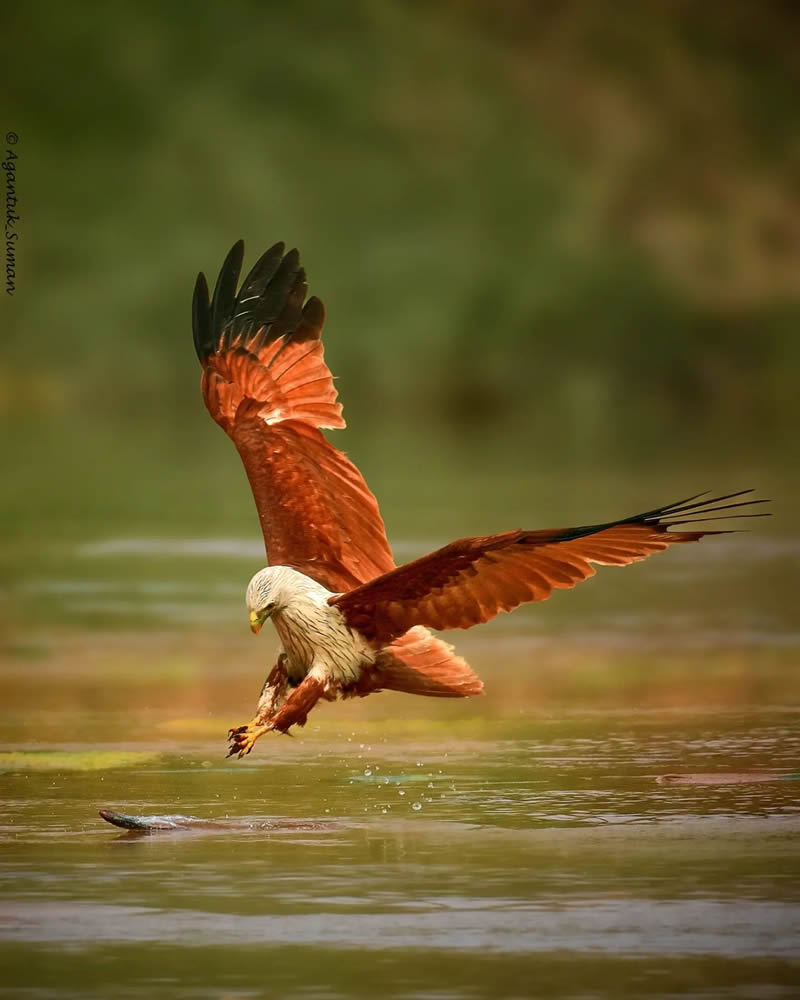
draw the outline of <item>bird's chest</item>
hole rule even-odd
[[[363,644],[356,641],[337,609],[326,605],[321,607],[315,606],[287,609],[273,616],[273,622],[288,658],[288,670],[290,681],[297,683],[303,679],[313,667],[323,670],[331,679],[346,684],[358,679],[361,668],[371,651],[361,648]]]

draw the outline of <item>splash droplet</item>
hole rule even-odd
[[[412,804],[412,809],[415,811],[420,811],[422,808],[422,804],[418,801],[417,801]]]

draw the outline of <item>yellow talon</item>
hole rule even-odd
[[[260,736],[271,729],[270,725],[253,721],[245,726],[229,729],[228,740],[231,745],[227,757],[236,756],[240,758],[250,753],[255,743]]]

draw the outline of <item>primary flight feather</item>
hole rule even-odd
[[[252,721],[229,732],[230,755],[244,756],[263,733],[303,724],[316,702],[388,689],[429,696],[464,697],[481,693],[482,683],[462,658],[428,629],[468,628],[527,602],[547,599],[554,589],[569,588],[595,574],[594,564],[624,566],[678,543],[692,542],[721,531],[685,529],[715,513],[730,517],[729,510],[764,502],[738,499],[750,490],[713,498],[701,495],[608,523],[565,529],[509,532],[460,540],[396,568],[376,500],[356,467],[319,430],[346,426],[321,343],[324,309],[317,297],[307,298],[307,280],[297,252],[278,243],[265,252],[239,286],[245,244],[239,240],[226,257],[211,297],[203,273],[197,277],[192,312],[195,349],[203,368],[202,393],[210,414],[236,444],[256,501],[269,566],[252,577],[245,596],[254,632],[270,617],[284,649],[265,683]]]

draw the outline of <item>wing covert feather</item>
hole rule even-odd
[[[256,417],[236,424],[231,435],[243,461],[255,500],[270,562],[275,565],[289,565],[335,591],[345,591],[387,571],[393,564],[376,502],[355,466],[326,440],[319,430],[299,421],[285,421],[268,424]]]
[[[720,534],[719,530],[668,530],[692,523],[694,515],[766,502],[755,499],[716,507],[723,496],[691,504],[697,497],[615,522],[569,529],[507,532],[503,534],[461,539],[329,600],[343,612],[346,622],[380,647],[417,624],[437,629],[468,628],[529,601],[546,600],[554,590],[570,588],[595,574],[593,564],[626,566],[676,544],[695,542],[707,534]],[[751,513],[725,516],[762,516]]]

